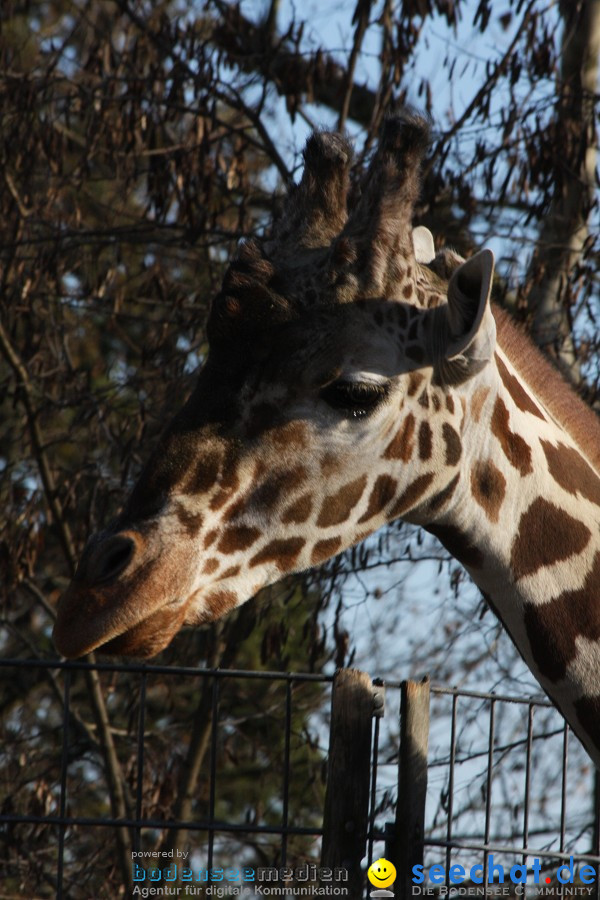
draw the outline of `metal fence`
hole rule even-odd
[[[349,898],[370,896],[364,869],[382,855],[398,867],[397,895],[420,892],[412,866],[419,865],[434,878],[428,887],[438,894],[451,888],[450,866],[463,866],[470,889],[479,889],[467,875],[478,864],[482,891],[500,889],[488,883],[489,864],[509,867],[539,860],[538,886],[527,887],[528,893],[550,888],[555,895],[575,890],[557,883],[558,864],[600,865],[597,783],[592,765],[555,710],[547,702],[411,682],[380,683],[346,670],[335,676],[168,666],[24,660],[2,660],[6,702],[2,724],[0,834],[3,844],[0,896],[95,898],[130,895],[122,865],[170,865],[187,852],[187,864],[205,876],[212,870],[329,864],[350,869]],[[85,707],[92,674],[106,697],[107,722],[93,721],[92,706]],[[598,897],[597,877],[590,895]],[[138,855],[158,852],[165,858]]]

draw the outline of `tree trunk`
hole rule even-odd
[[[565,374],[576,384],[579,380],[579,364],[572,332],[571,310],[573,293],[570,278],[583,253],[589,233],[588,219],[593,203],[596,156],[595,141],[594,100],[598,77],[598,60],[600,52],[600,0],[560,0],[559,7],[564,22],[560,82],[556,107],[554,151],[556,155],[554,195],[549,212],[541,225],[538,243],[530,264],[527,281],[531,286],[527,301],[533,314],[533,335],[537,343],[554,357]]]

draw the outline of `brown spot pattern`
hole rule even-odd
[[[321,527],[327,527],[347,521],[352,510],[361,498],[367,483],[367,476],[363,475],[357,479],[341,487],[336,493],[326,496],[321,507],[317,521],[317,525]]]
[[[447,486],[433,496],[423,504],[423,511],[432,517],[438,513],[453,495],[460,480],[460,473],[457,473]]]
[[[516,580],[534,573],[540,569],[579,553],[586,547],[591,535],[589,529],[581,522],[573,518],[563,510],[539,496],[521,516],[518,531],[511,550],[511,565]]]
[[[454,414],[455,410],[455,406],[453,396],[449,394],[445,398],[446,408],[450,414]]]
[[[428,422],[425,420],[420,423],[418,436],[419,458],[424,461],[429,460],[432,454],[432,431]]]
[[[312,511],[313,503],[311,495],[305,494],[296,501],[286,508],[281,517],[281,521],[285,524],[296,523],[303,523],[308,519]]]
[[[270,542],[251,558],[249,565],[252,567],[270,562],[274,562],[282,572],[290,571],[306,542],[303,538],[296,537],[287,539],[277,539]]]
[[[520,383],[517,377],[510,373],[501,358],[496,354],[495,358],[500,377],[503,383],[516,405],[521,411],[532,414],[540,419],[545,420],[545,416],[539,408],[533,401],[530,396]]]
[[[473,544],[469,538],[458,529],[452,526],[446,525],[428,525],[425,529],[438,538],[442,544],[451,554],[455,558],[464,565],[473,568],[481,568],[484,562],[484,558],[482,552]]]
[[[339,461],[338,457],[330,453],[325,453],[320,461],[320,467],[322,472],[328,477],[337,472],[339,468]]]
[[[209,575],[216,571],[219,566],[219,560],[215,558],[209,558],[205,563],[203,567],[203,572]]]
[[[237,464],[229,462],[225,469],[221,478],[220,485],[222,489],[231,491],[236,490],[239,484],[239,479],[237,473]]]
[[[196,462],[191,473],[188,473],[182,486],[182,493],[194,495],[204,493],[213,487],[218,476],[223,454],[221,451],[209,451]]]
[[[341,538],[333,538],[329,539],[323,540],[317,542],[314,547],[311,554],[311,562],[315,565],[320,563],[336,554],[340,548],[342,544]]]
[[[219,529],[213,529],[207,533],[204,540],[204,547],[207,548],[211,546],[219,535]]]
[[[455,429],[448,423],[444,423],[442,427],[442,434],[446,446],[445,455],[446,464],[453,466],[459,462],[462,451],[462,446],[460,438]]]
[[[409,484],[400,496],[390,512],[390,517],[394,518],[402,515],[409,510],[414,507],[417,502],[433,481],[434,476],[433,473],[427,473],[419,476]]]
[[[211,499],[209,505],[211,510],[215,511],[219,509],[226,504],[231,497],[233,492],[226,490],[219,490]]]
[[[261,536],[261,531],[257,528],[241,525],[227,528],[218,544],[218,550],[226,554],[246,549],[252,545]]]
[[[268,478],[253,491],[248,500],[247,506],[272,509],[278,504],[283,495],[294,491],[306,479],[307,471],[302,465],[288,471],[278,472]]]
[[[414,396],[418,391],[420,386],[424,380],[424,376],[418,372],[413,372],[409,374],[409,379],[407,392],[408,396]]]
[[[189,537],[194,537],[201,528],[203,521],[203,517],[201,513],[194,513],[187,510],[183,503],[178,502],[175,507],[175,512],[178,520]]]
[[[244,495],[233,503],[223,515],[223,522],[232,522],[234,521],[245,513],[247,509],[248,499],[248,495]]]
[[[519,471],[523,476],[532,472],[531,455],[531,449],[522,437],[511,431],[509,424],[509,414],[506,406],[499,396],[495,403],[491,423],[491,431],[499,441],[503,452],[511,465]]]
[[[387,475],[379,475],[372,488],[368,503],[367,509],[363,515],[359,518],[358,523],[362,524],[381,512],[396,495],[397,485],[396,480]]]
[[[220,618],[237,605],[237,597],[233,592],[224,590],[209,593],[206,598],[206,606],[210,620]]]
[[[304,448],[308,445],[307,427],[303,424],[299,422],[290,422],[284,426],[273,431],[270,436],[274,443],[285,448],[293,447]]]
[[[222,478],[220,483],[218,492],[211,498],[209,505],[212,510],[217,510],[230,500],[239,486],[239,479],[233,466]]]
[[[578,451],[560,443],[555,448],[551,443],[541,440],[540,442],[547,459],[550,474],[563,489],[574,495],[579,494],[600,507],[600,479]]]
[[[592,640],[598,640],[600,636],[600,606],[597,602],[600,590],[600,553],[596,553],[592,567],[581,589],[563,592],[559,597],[547,603],[541,604],[527,604],[525,611],[525,622],[534,660],[541,673],[550,680],[555,682],[565,677],[567,666],[576,656],[576,637],[580,635]]]
[[[471,473],[471,489],[474,499],[482,508],[490,521],[497,522],[499,517],[499,512],[505,497],[506,489],[506,480],[500,470],[490,460],[476,462]]]
[[[400,428],[384,452],[384,459],[400,459],[405,462],[409,461],[412,455],[414,445],[413,440],[416,422],[414,415],[410,412],[404,420]]]

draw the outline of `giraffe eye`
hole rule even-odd
[[[336,381],[323,388],[320,393],[321,398],[330,406],[350,417],[362,418],[370,414],[385,398],[388,392],[387,385],[370,382]]]

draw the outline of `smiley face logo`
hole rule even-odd
[[[393,864],[384,858],[381,858],[372,863],[368,870],[367,874],[369,882],[374,886],[378,888],[385,888],[393,884],[396,877],[396,870]]]

